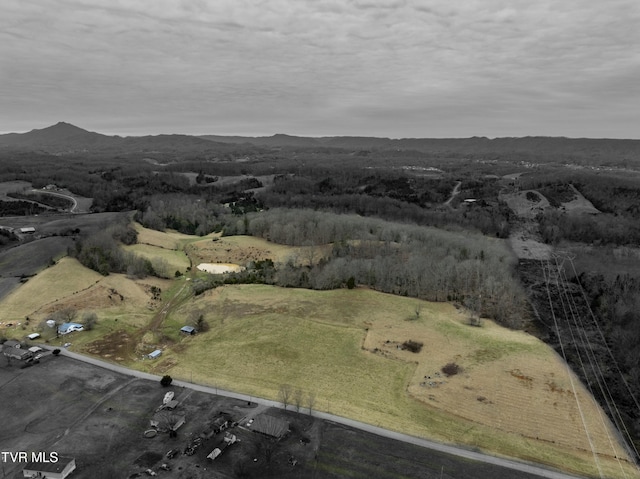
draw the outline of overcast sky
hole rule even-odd
[[[394,137],[547,136],[640,138],[640,0],[108,0],[1,0],[0,5],[0,132],[26,131],[63,121],[106,134],[134,135],[168,133],[264,135],[279,133],[314,136],[355,135]]]

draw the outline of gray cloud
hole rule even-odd
[[[0,25],[0,105],[0,131],[28,130],[45,121],[76,121],[80,126],[100,131],[103,126],[115,133],[171,132],[220,133],[362,134],[398,137],[421,136],[502,136],[527,135],[604,136],[638,137],[637,126],[638,79],[640,68],[640,4],[634,1],[567,0],[562,2],[506,0],[452,2],[444,0],[274,0],[259,2],[248,0],[116,0],[40,0],[36,5],[18,0],[5,0]]]

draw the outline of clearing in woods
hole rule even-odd
[[[433,303],[380,293],[366,289],[315,291],[260,285],[226,285],[192,298],[186,277],[170,281],[151,278],[133,281],[120,274],[102,277],[85,269],[74,260],[66,259],[27,282],[8,299],[22,313],[41,320],[52,310],[71,305],[80,311],[95,310],[100,318],[94,330],[51,340],[51,344],[72,340],[75,351],[92,354],[139,369],[277,400],[282,384],[304,391],[305,404],[309,393],[315,396],[314,408],[419,436],[475,447],[495,453],[529,460],[590,476],[597,471],[589,441],[593,444],[602,470],[609,477],[638,477],[604,414],[551,348],[523,332],[507,330],[487,320],[482,327],[469,327],[467,313],[447,303]],[[246,259],[284,258],[287,248],[246,237],[184,241],[207,261],[241,262]],[[201,313],[211,329],[190,337],[177,332],[188,318]],[[399,348],[408,339],[424,344],[417,354]],[[164,348],[163,356],[153,361],[143,359],[143,354],[157,347]],[[451,362],[459,366],[461,372],[448,378],[441,369]],[[36,291],[44,291],[46,301],[27,303]],[[575,397],[587,421],[588,438]],[[209,246],[223,247],[216,254]],[[30,285],[32,292],[22,290]]]

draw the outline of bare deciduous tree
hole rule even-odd
[[[281,401],[285,410],[286,410],[289,403],[291,397],[292,389],[291,385],[287,384],[283,384],[280,386],[279,395],[280,401]]]
[[[312,415],[312,412],[315,405],[316,397],[316,393],[313,391],[309,391],[307,395],[307,403],[309,411],[309,415]]]
[[[294,391],[293,396],[293,402],[296,408],[296,412],[300,413],[300,409],[303,401],[303,393],[302,389],[298,388]]]
[[[83,315],[82,322],[85,330],[89,331],[92,330],[97,322],[97,314],[94,312],[85,312]]]

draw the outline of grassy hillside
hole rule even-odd
[[[590,442],[598,455],[599,466],[607,477],[638,477],[626,461],[613,459],[627,457],[600,409],[552,350],[525,332],[507,330],[486,319],[481,327],[468,326],[468,312],[448,303],[437,303],[380,293],[364,288],[317,291],[260,285],[226,285],[194,297],[190,293],[188,278],[132,280],[123,275],[100,276],[67,257],[24,284],[1,303],[2,319],[33,317],[31,328],[53,311],[65,307],[98,313],[96,329],[51,341],[53,345],[71,340],[73,350],[96,355],[131,367],[277,400],[283,384],[291,385],[290,408],[298,402],[306,412],[311,395],[313,408],[412,434],[546,464],[585,475],[597,474]],[[188,237],[177,238],[175,233],[154,233],[155,247],[170,252],[191,242],[190,254],[201,254],[202,259],[240,262],[245,256],[283,258],[297,250],[246,237],[220,239]],[[179,327],[201,314],[211,328],[192,337],[179,334]],[[142,360],[144,353],[157,347],[165,349],[162,357],[156,361]],[[399,348],[408,339],[423,344],[418,354]],[[460,371],[447,378],[442,367],[454,363]],[[30,331],[13,328],[11,336],[23,336]],[[299,389],[301,401],[294,399]]]
[[[551,349],[525,333],[507,330],[487,321],[481,329],[466,325],[466,315],[449,304],[421,302],[362,289],[323,292],[247,285],[219,288],[183,305],[173,316],[184,317],[195,311],[203,312],[211,327],[209,332],[185,338],[153,365],[145,363],[152,371],[276,399],[283,383],[304,391],[303,408],[309,391],[315,395],[315,408],[405,432],[551,464],[582,473],[593,473],[594,464],[589,442],[590,438],[609,474],[616,475],[617,464],[609,461],[612,456],[625,457],[625,452],[611,439],[614,435],[606,419],[589,396]],[[398,350],[398,345],[411,338],[425,343],[419,354]],[[451,361],[463,368],[460,374],[447,378],[440,370]],[[591,437],[585,435],[571,381],[575,381],[576,393]],[[418,304],[421,317],[415,319]]]

